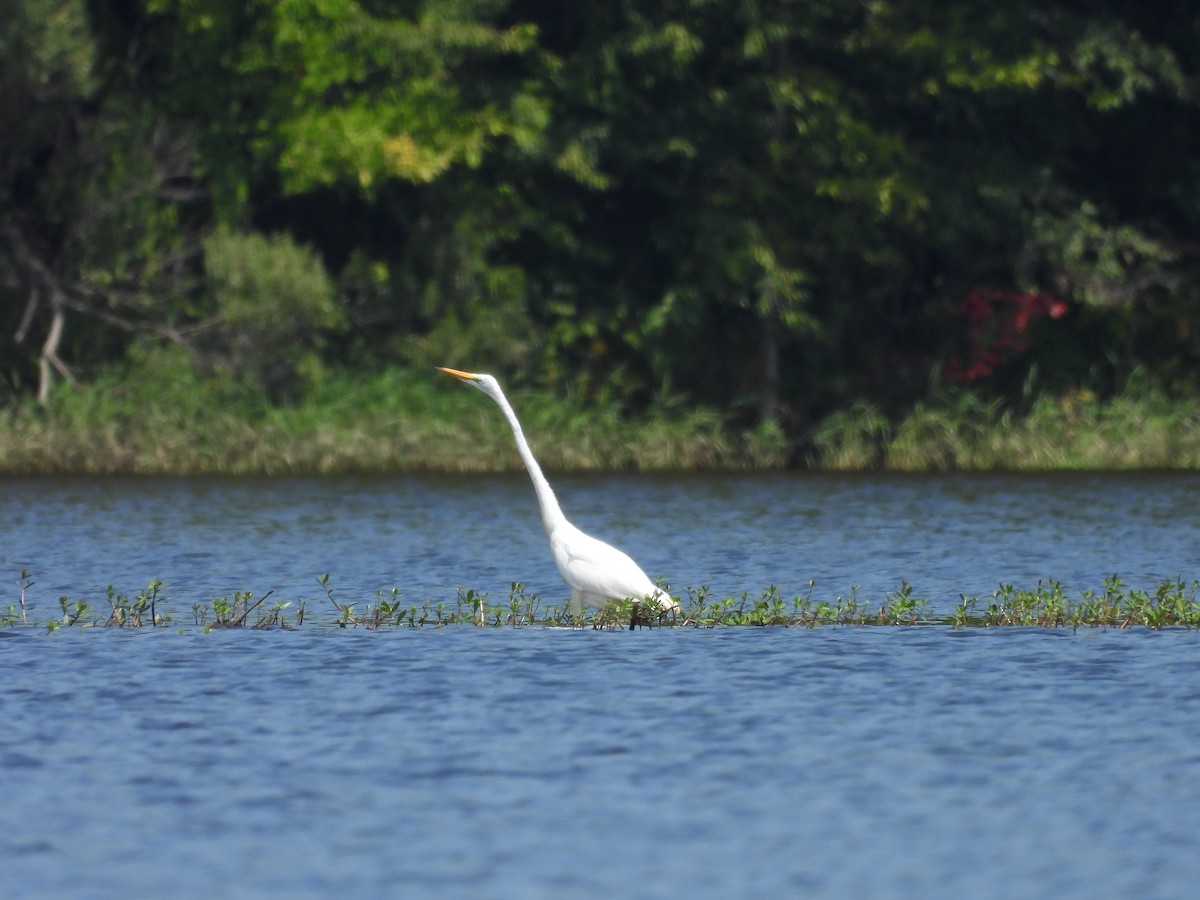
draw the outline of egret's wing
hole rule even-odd
[[[551,537],[551,548],[560,573],[573,591],[573,596],[581,594],[589,605],[600,605],[591,599],[604,600],[630,597],[640,598],[654,594],[656,587],[637,564],[624,552],[604,542],[585,534],[574,527],[557,529]]]
[[[607,602],[608,598],[587,593],[576,589],[572,589],[571,596],[571,609],[576,614],[582,614],[584,607],[589,607],[599,609]]]

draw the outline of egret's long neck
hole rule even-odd
[[[557,525],[565,522],[565,517],[550,485],[545,477],[526,440],[519,422],[515,413],[501,392],[494,398],[506,417],[513,432],[518,451],[527,469],[536,493],[545,530],[549,535]]]

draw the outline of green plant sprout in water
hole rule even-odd
[[[1032,590],[1001,583],[987,599],[962,595],[950,615],[933,615],[929,603],[905,580],[876,604],[860,597],[858,585],[852,586],[849,595],[826,600],[814,600],[815,582],[809,582],[806,594],[788,599],[773,585],[756,596],[746,591],[738,597],[714,598],[708,587],[692,588],[677,599],[678,610],[651,611],[631,599],[612,601],[596,610],[577,610],[572,603],[548,605],[518,582],[512,582],[507,599],[494,601],[485,593],[459,587],[452,604],[430,598],[418,604],[405,600],[398,588],[376,591],[373,599],[364,603],[344,602],[336,596],[328,572],[316,579],[336,613],[333,623],[340,628],[508,627],[558,627],[612,630],[641,627],[698,628],[753,627],[793,628],[842,627],[1065,628],[1200,628],[1200,581],[1164,580],[1151,590],[1128,588],[1117,574],[1105,579],[1103,589],[1071,595],[1059,581],[1039,581]],[[51,632],[64,628],[98,626],[128,628],[164,626],[173,621],[161,579],[156,578],[132,597],[109,586],[106,590],[109,612],[105,619],[88,616],[93,606],[83,599],[59,598],[60,614],[43,624]],[[220,628],[291,629],[305,623],[306,603],[278,599],[268,606],[273,590],[259,596],[247,591],[192,605],[193,622],[207,631]],[[10,603],[0,617],[0,628],[34,626],[35,605],[26,594],[35,583],[28,571],[21,571],[18,603]]]
[[[193,604],[193,617],[195,622],[209,630],[213,628],[234,628],[247,626],[251,614],[258,610],[275,591],[270,590],[256,600],[253,592],[235,592],[233,598],[223,597],[211,600],[209,605]],[[252,628],[290,627],[284,614],[291,602],[278,600],[264,612],[260,612]],[[298,613],[299,622],[303,620],[303,603]]]
[[[1032,592],[1004,584],[997,588],[985,610],[981,610],[979,598],[962,597],[951,618],[951,624],[958,628],[1012,626],[1054,628],[1108,627],[1123,628],[1138,626],[1160,629],[1166,627],[1200,628],[1200,604],[1197,599],[1200,581],[1193,581],[1190,585],[1180,580],[1161,582],[1152,593],[1138,589],[1127,589],[1118,574],[1105,579],[1103,592],[1084,591],[1076,602],[1068,597],[1061,584],[1055,581],[1040,582]]]
[[[113,586],[109,585],[106,589],[106,595],[110,606],[111,612],[106,625],[120,627],[141,627],[145,624],[144,619],[148,613],[148,624],[154,626],[170,624],[170,614],[160,616],[157,609],[163,584],[162,579],[154,578],[149,583],[146,589],[139,591],[133,599],[123,594],[117,594]],[[64,597],[61,602],[65,613],[69,599]]]

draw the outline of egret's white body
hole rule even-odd
[[[494,376],[438,367],[442,371],[490,396],[501,409],[510,424],[518,450],[532,481],[538,501],[543,523],[557,568],[571,591],[571,603],[577,612],[584,606],[600,607],[608,600],[621,599],[648,600],[664,611],[678,609],[677,601],[652,582],[643,571],[626,553],[581,531],[566,519],[524,436],[518,420]]]

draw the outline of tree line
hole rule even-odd
[[[452,364],[635,409],[682,397],[750,424],[772,422],[794,430],[861,399],[898,412],[937,385],[969,384],[1008,398],[1037,390],[1113,389],[1136,368],[1171,386],[1193,384],[1200,369],[1200,16],[1189,3],[872,0],[627,0],[582,4],[512,0],[0,0],[0,392],[12,402],[173,347],[206,373],[246,384],[276,400],[299,398],[329,370]]]

